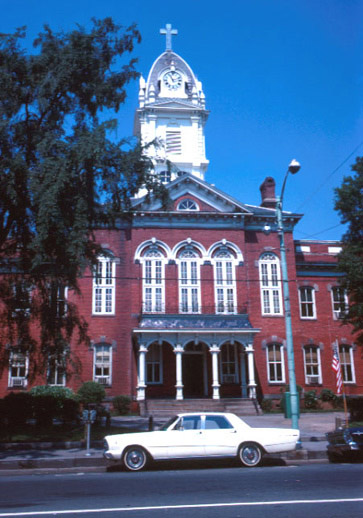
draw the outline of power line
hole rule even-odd
[[[304,199],[302,203],[296,208],[295,212],[299,212],[306,203],[318,193],[321,189],[328,181],[356,152],[363,144],[363,140],[337,167],[333,170],[317,188],[316,190],[311,193],[311,195]]]

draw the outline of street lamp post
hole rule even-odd
[[[296,174],[300,170],[300,165],[296,160],[292,160],[285,175],[283,184],[281,194],[277,199],[276,208],[277,226],[280,242],[280,249],[282,276],[284,303],[285,324],[286,334],[286,345],[288,361],[289,382],[292,424],[292,428],[299,429],[298,418],[299,420],[299,402],[296,384],[295,369],[291,313],[289,290],[289,284],[286,257],[286,251],[284,235],[284,229],[282,212],[283,198],[287,178],[289,173]]]

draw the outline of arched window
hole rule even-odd
[[[261,297],[262,315],[283,315],[282,305],[281,282],[280,267],[278,258],[273,253],[265,253],[260,258],[259,265]]]
[[[273,343],[268,345],[266,349],[267,359],[267,365],[268,379],[269,383],[284,383],[285,381],[284,351],[283,345],[277,343]]]
[[[164,312],[165,308],[165,277],[164,272],[165,258],[161,251],[156,247],[150,247],[145,253],[142,259],[143,267],[143,312],[152,312],[157,313]]]
[[[304,359],[305,379],[306,384],[322,384],[321,363],[320,352],[320,348],[315,345],[308,345],[303,348],[304,355]]]
[[[115,262],[109,257],[100,256],[94,269],[93,282],[93,314],[114,314],[115,310]]]
[[[214,268],[215,290],[216,313],[236,313],[237,308],[236,299],[235,267],[234,258],[227,248],[221,247],[214,256]]]
[[[194,200],[188,199],[184,199],[178,204],[177,209],[177,210],[182,211],[198,211],[199,209],[198,205],[197,204]]]
[[[181,313],[200,313],[200,263],[198,254],[191,247],[187,247],[182,250],[178,257],[179,269],[179,307]]]

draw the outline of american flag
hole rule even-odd
[[[341,368],[338,350],[339,349],[335,348],[333,353],[332,368],[333,370],[336,374],[336,381],[337,393],[340,394],[342,390],[343,381],[342,380]]]

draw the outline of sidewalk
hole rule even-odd
[[[49,472],[64,470],[78,471],[82,470],[93,471],[101,471],[106,469],[107,464],[103,456],[103,450],[102,443],[92,444],[92,448],[88,451],[79,443],[65,443],[53,445],[49,443],[33,443],[25,446],[17,445],[0,445],[0,475],[16,474],[30,470],[45,470]],[[299,420],[299,425],[301,434],[302,448],[293,452],[278,455],[279,458],[286,462],[326,460],[326,446],[325,433],[334,430],[336,418],[344,419],[344,415],[341,411],[332,413],[320,413],[302,414]],[[243,418],[251,427],[280,427],[287,428],[291,427],[291,420],[284,418],[283,414],[267,414],[256,416],[247,416]],[[148,430],[148,419],[135,416],[113,417],[112,424],[118,426],[123,430],[133,429]],[[157,420],[153,423],[156,429],[162,422]]]

